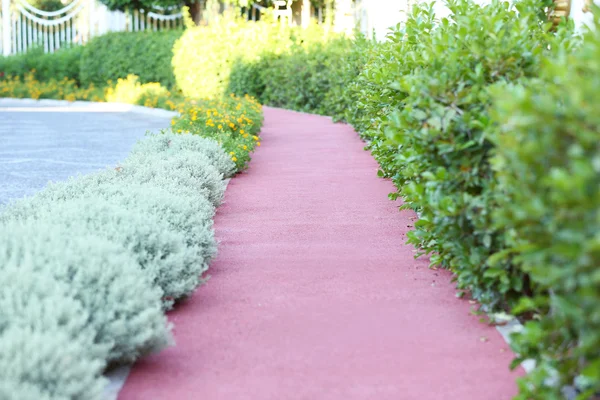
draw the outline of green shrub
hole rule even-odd
[[[184,31],[178,30],[169,31],[117,32],[109,33],[95,38],[85,45],[81,57],[80,69],[81,83],[85,85],[94,84],[98,86],[104,86],[110,80],[123,79],[132,74],[138,76],[141,83],[157,82],[169,88],[173,87],[175,83],[171,62],[173,55],[172,49],[175,42]]]
[[[545,63],[539,79],[533,79],[522,84],[498,88],[493,116],[500,129],[492,136],[496,149],[493,161],[499,182],[496,196],[501,204],[494,216],[495,225],[504,233],[508,249],[494,258],[512,261],[532,283],[533,295],[522,298],[515,311],[533,314],[522,333],[515,337],[515,349],[522,358],[533,358],[537,362],[535,370],[526,376],[521,385],[520,399],[563,400],[561,385],[576,385],[582,391],[578,399],[587,400],[600,392],[600,241],[600,205],[600,115],[600,24],[596,23],[596,30],[586,35],[582,48],[573,51],[567,46]]]
[[[160,293],[152,287],[149,280],[140,269],[138,264],[122,246],[105,240],[73,221],[65,221],[60,225],[48,218],[23,224],[19,222],[4,225],[0,237],[1,255],[0,266],[7,264],[29,265],[32,270],[47,273],[55,279],[68,285],[68,296],[78,300],[89,315],[88,323],[95,334],[95,342],[108,348],[107,363],[123,363],[135,361],[139,357],[164,347],[169,337],[164,316],[160,304]],[[106,217],[92,214],[86,218]]]
[[[65,78],[72,80],[80,84],[80,60],[83,50],[83,46],[73,46],[60,49],[53,53],[45,53],[42,47],[34,48],[26,53],[4,57],[0,56],[0,72],[7,76],[11,76],[24,78],[30,71],[34,71],[35,79],[42,81],[47,81],[54,80],[59,81]]]
[[[268,48],[263,48],[259,56],[254,58],[238,58],[232,63],[227,92],[243,95],[248,94],[258,99],[262,103],[277,107],[334,116],[338,120],[343,118],[344,111],[356,100],[347,96],[347,86],[353,81],[360,70],[366,51],[373,43],[359,34],[355,41],[345,36],[322,32],[317,39],[309,29],[308,39],[292,41],[285,50],[273,51]],[[312,27],[312,32],[318,32],[318,28]]]
[[[538,4],[534,2],[520,2],[517,10],[497,0],[486,6],[477,5],[468,0],[448,1],[452,15],[436,24],[432,6],[417,6],[402,30],[397,30],[363,74],[363,79],[374,78],[373,84],[365,86],[367,91],[373,88],[379,92],[369,96],[376,104],[368,106],[369,111],[385,110],[386,114],[378,124],[376,113],[374,128],[379,130],[369,136],[380,144],[376,155],[385,173],[392,178],[399,190],[393,197],[402,196],[405,201],[404,208],[411,208],[420,212],[420,219],[408,236],[410,242],[431,256],[431,263],[451,270],[455,273],[458,288],[469,292],[474,298],[491,307],[501,307],[512,303],[520,294],[529,290],[524,274],[509,263],[492,266],[486,262],[488,257],[503,246],[502,236],[491,224],[489,211],[494,208],[494,181],[488,158],[492,145],[488,139],[490,97],[488,88],[497,82],[515,82],[538,73],[543,56],[557,38],[549,32],[550,24],[544,24],[538,17]]]
[[[292,47],[290,51],[275,58],[262,68],[261,73],[265,88],[259,100],[263,103],[279,107],[301,111],[328,114],[327,106],[341,106],[341,99],[328,98],[328,103],[324,103],[328,93],[336,84],[342,84],[339,79],[344,77],[340,72],[347,64],[346,54],[350,53],[352,41],[345,37],[341,37],[319,43],[314,43],[304,48],[298,45]]]

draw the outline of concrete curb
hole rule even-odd
[[[71,102],[64,100],[42,99],[37,100],[33,99],[0,98],[0,111],[14,111],[28,111],[24,108],[40,107],[38,108],[48,108],[48,110],[43,110],[39,109],[35,111],[42,112],[46,111],[49,112],[56,111],[56,108],[60,108],[66,111],[105,112],[120,112],[124,113],[129,112],[152,116],[170,118],[178,116],[178,112],[123,103],[111,103],[80,101],[75,101]]]

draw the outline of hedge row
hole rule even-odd
[[[258,140],[248,144],[244,134],[257,135],[261,124],[260,107],[253,100],[232,98],[217,104],[191,103],[181,109],[182,116],[174,120],[174,129],[149,136],[137,143],[126,160],[117,167],[51,184],[36,195],[11,203],[0,211],[0,271],[6,283],[0,287],[0,351],[0,398],[39,399],[101,399],[106,382],[102,375],[106,367],[131,362],[171,343],[170,327],[163,312],[191,294],[203,280],[202,276],[217,249],[212,227],[215,208],[222,202],[226,178],[245,167],[247,161],[240,163],[222,147],[223,143],[237,143],[251,152]],[[242,121],[246,132],[230,125],[214,132],[196,119],[194,133],[178,128],[178,120],[208,110],[227,115],[251,115],[253,122]]]
[[[420,218],[408,240],[430,256],[431,263],[454,271],[460,295],[470,295],[491,311],[509,310],[524,317],[525,328],[512,343],[518,355],[515,365],[526,357],[536,360],[536,370],[520,381],[520,399],[561,399],[564,385],[576,386],[584,400],[600,389],[600,293],[598,238],[599,136],[596,108],[600,105],[599,79],[600,29],[588,34],[582,47],[567,24],[555,29],[544,18],[543,3],[525,0],[512,7],[498,0],[484,7],[467,0],[449,1],[452,16],[438,22],[430,5],[417,5],[406,23],[393,29],[385,42],[375,43],[360,36],[352,42],[349,38],[332,37],[301,46],[293,45],[280,52],[264,51],[259,58],[235,61],[228,76],[228,90],[239,94],[250,93],[266,104],[329,115],[350,122],[367,142],[367,146],[382,167],[378,175],[393,180],[398,190],[389,197],[404,199],[403,207],[418,211]]]
[[[96,37],[84,46],[75,46],[59,50],[54,53],[45,54],[42,48],[35,48],[24,54],[5,57],[0,56],[0,78],[10,76],[23,78],[33,70],[35,79],[43,82],[60,81],[66,78],[78,86],[87,87],[91,86],[104,87],[109,82],[132,75],[137,75],[141,83],[157,82],[170,89],[176,84],[171,64],[173,44],[182,34],[183,30],[170,30],[168,31],[118,32],[114,32]]]

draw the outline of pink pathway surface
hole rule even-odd
[[[522,372],[510,373],[508,366],[513,356],[497,330],[479,322],[479,317],[472,315],[470,302],[457,299],[449,273],[429,269],[427,260],[414,260],[414,248],[405,244],[406,235],[417,218],[411,211],[398,212],[399,205],[386,197],[394,189],[391,183],[376,177],[377,165],[350,126],[331,123],[331,119],[265,107],[263,143],[254,156],[250,169],[232,180],[216,219],[216,232],[220,242],[219,257],[213,262],[210,280],[169,316],[175,327],[176,346],[136,363],[118,399],[123,400],[353,400],[357,399],[392,400],[450,400],[457,399],[494,400],[510,399],[516,392],[515,377]]]

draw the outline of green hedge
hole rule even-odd
[[[346,86],[351,83],[360,70],[360,66],[364,59],[363,53],[372,45],[360,35],[355,42],[345,36],[326,33],[318,27],[313,27],[307,39],[293,40],[285,50],[276,51],[262,47],[258,57],[252,59],[238,57],[231,65],[226,88],[220,91],[239,95],[248,94],[258,99],[261,103],[283,108],[334,116],[341,119],[351,99],[345,98]],[[320,32],[319,36],[314,32]]]
[[[500,204],[492,218],[498,230],[503,231],[507,249],[494,258],[499,262],[511,261],[530,281],[534,295],[522,298],[515,311],[534,315],[526,324],[523,333],[515,337],[515,350],[523,357],[537,360],[536,369],[522,382],[520,399],[558,400],[564,398],[559,388],[564,385],[575,385],[581,392],[578,399],[586,400],[600,394],[600,268],[600,117],[600,27],[597,23],[595,32],[587,33],[582,47],[575,50],[564,48],[544,64],[539,78],[497,89],[495,96],[493,119],[498,128],[491,137],[496,148],[493,162],[499,183],[496,192]]]
[[[168,30],[170,31],[119,32],[109,33],[95,38],[85,45],[81,56],[80,69],[81,84],[86,85],[93,84],[97,86],[105,86],[108,80],[115,81],[119,78],[126,78],[129,74],[137,75],[141,83],[156,82],[169,88],[175,86],[175,80],[171,63],[173,55],[173,46],[175,42],[182,34],[183,30]]]
[[[0,72],[6,76],[10,75],[23,78],[28,73],[33,70],[35,71],[34,75],[39,81],[61,80],[66,77],[80,84],[80,62],[83,46],[76,46],[60,49],[54,53],[44,53],[43,48],[35,48],[26,53],[22,54],[5,57],[0,56]]]

